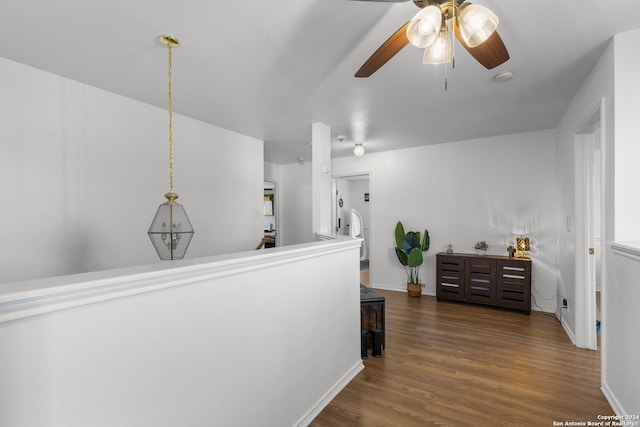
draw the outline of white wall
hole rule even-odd
[[[533,266],[533,279],[537,302],[545,311],[554,311],[555,307],[550,300],[555,296],[557,243],[555,233],[558,221],[556,207],[555,174],[555,131],[540,131],[363,155],[359,158],[348,157],[333,159],[334,175],[363,173],[370,170],[370,190],[373,195],[370,202],[371,242],[371,283],[373,287],[403,290],[407,287],[405,274],[394,253],[393,231],[397,221],[401,220],[408,230],[430,229],[431,249],[427,252],[421,275],[426,284],[425,293],[435,295],[435,254],[452,244],[456,252],[474,253],[473,245],[480,240],[486,240],[490,247],[488,253],[507,255],[507,246],[515,244],[516,236],[526,235],[531,238]]]
[[[280,170],[280,166],[276,164],[268,162],[264,162],[263,164],[264,180],[269,182],[278,183],[281,181]]]
[[[638,76],[640,72],[640,58],[637,54],[637,47],[640,42],[640,29],[615,35],[615,109],[616,113],[615,122],[615,189],[616,193],[615,204],[615,239],[619,241],[640,241],[640,226],[638,222],[640,215],[640,180],[636,178],[640,156],[640,143],[638,143],[638,111],[640,111],[640,85],[638,81]]]
[[[361,369],[358,254],[359,242],[348,240],[182,261],[0,285],[0,426],[282,426],[307,425]]]
[[[331,130],[329,126],[320,122],[312,123],[312,175],[311,179],[312,185],[312,225],[314,233],[331,234],[333,230],[331,230],[332,221],[331,208],[332,196],[331,192],[332,184],[330,171],[331,165]]]
[[[312,221],[312,191],[311,162],[306,162],[302,164],[292,164],[277,166],[280,183],[279,187],[280,193],[281,224],[278,236],[281,240],[281,245],[290,245],[314,241],[314,237]]]
[[[167,112],[162,109],[88,86],[20,64],[0,58],[0,136],[2,143],[0,162],[0,180],[3,184],[3,208],[0,213],[4,235],[12,243],[0,246],[0,283],[11,281],[112,268],[154,262],[159,259],[146,233],[158,206],[165,201],[163,195],[169,190]],[[176,114],[174,118],[174,186],[196,232],[186,256],[193,257],[246,250],[255,247],[262,235],[263,142]]]

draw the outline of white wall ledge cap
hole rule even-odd
[[[157,263],[131,267],[25,281],[0,284],[0,324],[21,319],[81,306],[168,288],[270,267],[359,247],[362,239],[338,236],[330,240],[252,251]]]
[[[609,245],[613,253],[630,258],[636,260],[640,262],[640,242],[610,242]]]

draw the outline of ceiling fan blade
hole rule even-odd
[[[407,26],[410,24],[407,22],[379,47],[355,74],[355,77],[368,77],[371,75],[386,63],[409,43],[406,33]]]
[[[488,69],[494,68],[510,59],[508,51],[502,39],[496,31],[483,43],[475,47],[469,47],[464,41],[462,37],[458,25],[453,18],[450,26],[452,27],[456,37],[462,46],[481,64]]]

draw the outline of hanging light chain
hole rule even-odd
[[[447,31],[447,36],[451,38],[451,58],[452,70],[455,69],[455,29],[458,25],[458,20],[459,4],[454,1],[451,4],[451,14],[453,15],[449,16],[449,10],[445,10],[443,18],[446,20],[452,18],[451,32]],[[445,70],[444,87],[445,91],[448,90],[448,63],[444,63]]]
[[[451,26],[452,32],[451,30],[452,58],[452,70],[455,69],[455,60],[456,62],[455,49],[456,45],[455,40],[455,27],[459,27],[458,17],[459,15],[459,6],[454,8],[453,17],[453,25]]]
[[[168,102],[169,124],[169,171],[170,189],[170,193],[173,193],[173,143],[172,120],[172,43],[168,43]]]

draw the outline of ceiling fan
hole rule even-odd
[[[378,48],[356,73],[354,77],[369,77],[380,68],[409,43],[417,47],[425,49],[423,64],[437,64],[452,62],[452,44],[446,21],[451,20],[450,26],[459,43],[485,68],[491,69],[507,61],[510,57],[502,39],[495,30],[498,23],[498,17],[487,8],[461,0],[413,0],[413,3],[421,9],[412,19],[401,27]],[[362,1],[389,2],[397,3],[411,0],[358,0]]]

